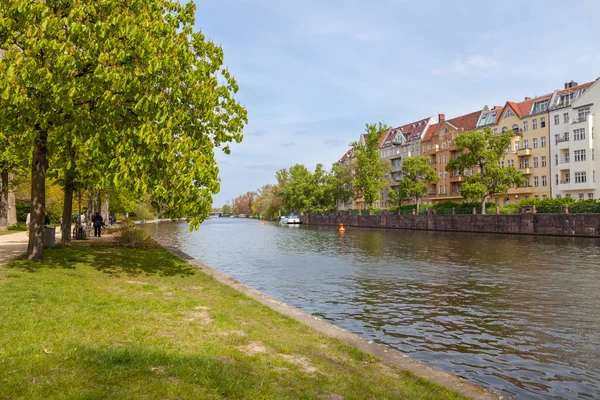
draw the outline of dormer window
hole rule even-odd
[[[512,109],[509,108],[505,115],[506,118],[515,116],[514,111],[513,113]]]
[[[545,100],[543,101],[542,101],[535,103],[532,113],[533,114],[544,112],[547,110],[549,102],[549,100]]]

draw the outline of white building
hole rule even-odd
[[[554,92],[549,110],[551,165],[551,189],[553,198],[572,197],[579,199],[600,199],[600,176],[596,179],[599,172],[595,149],[600,147],[600,139],[593,133],[596,122],[596,116],[600,117],[600,80],[581,85],[571,81],[565,85],[565,89]]]

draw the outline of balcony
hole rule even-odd
[[[533,186],[526,184],[527,185],[520,186],[516,188],[509,189],[509,194],[521,194],[532,193],[533,191]]]
[[[450,182],[454,183],[457,182],[461,182],[463,181],[463,177],[461,176],[451,176],[450,178]]]
[[[533,173],[533,169],[528,167],[523,167],[525,168],[519,168],[519,170],[522,174],[527,175],[531,174]]]
[[[524,148],[516,151],[516,153],[517,157],[521,157],[530,156],[532,153],[532,149],[530,148]]]
[[[517,128],[518,129],[513,129],[513,134],[516,136],[522,136],[523,132],[521,129]]]

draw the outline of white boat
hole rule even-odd
[[[300,216],[296,214],[290,214],[287,218],[287,224],[301,224]]]
[[[280,216],[279,222],[285,224],[287,224],[288,220],[289,219],[285,216]]]
[[[239,214],[239,218],[246,218],[246,214]]]

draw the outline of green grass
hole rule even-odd
[[[8,231],[0,231],[0,236],[2,235],[13,234],[11,233],[21,232],[26,230],[26,224],[23,222],[19,222],[18,221],[17,226],[11,227],[8,228]]]
[[[0,398],[21,399],[50,399],[54,398],[85,399],[213,399],[222,398],[245,399],[455,399],[463,397],[411,374],[385,365],[358,350],[323,335],[250,299],[186,264],[163,249],[126,249],[88,242],[71,247],[46,250],[43,264],[18,260],[0,268]]]

